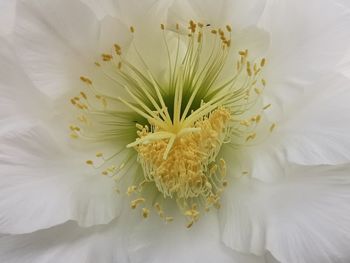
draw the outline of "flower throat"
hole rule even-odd
[[[232,29],[228,25],[222,29],[190,21],[186,30],[177,24],[174,28],[167,28],[162,23],[160,27],[161,41],[155,50],[163,48],[168,56],[163,65],[167,68],[165,76],[160,76],[151,70],[134,39],[125,55],[120,45],[114,44],[112,52],[101,54],[101,61],[95,63],[97,71],[109,81],[110,85],[105,85],[84,76],[79,77],[86,86],[86,90],[70,100],[79,112],[78,123],[70,126],[71,137],[94,142],[107,142],[120,148],[107,156],[104,152],[97,152],[95,160],[86,160],[87,164],[100,171],[102,175],[115,178],[118,193],[125,193],[131,197],[131,209],[140,209],[142,216],[147,218],[152,208],[166,222],[172,221],[173,217],[166,214],[166,208],[169,201],[174,202],[188,220],[188,227],[198,220],[201,212],[220,207],[220,197],[228,183],[226,162],[220,155],[221,149],[226,145],[237,147],[255,140],[257,127],[261,121],[262,113],[271,105],[257,106],[266,83],[260,74],[266,62],[264,58],[257,61],[250,61],[248,50],[232,51]],[[133,38],[137,33],[134,27],[129,27]],[[132,62],[131,57],[136,57],[138,62]],[[118,95],[122,88],[124,96]],[[274,123],[269,129],[274,130]],[[125,190],[121,191],[123,185]]]

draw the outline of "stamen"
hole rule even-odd
[[[166,215],[162,200],[168,198],[174,200],[183,214],[188,220],[188,228],[198,221],[203,210],[208,211],[212,208],[220,209],[220,197],[228,183],[226,162],[221,156],[221,149],[227,144],[234,147],[254,144],[261,138],[259,126],[267,121],[264,111],[272,105],[259,106],[267,82],[261,76],[266,65],[266,59],[251,60],[248,49],[237,52],[230,51],[235,42],[231,39],[232,27],[214,28],[210,25],[190,20],[187,27],[187,34],[180,33],[180,24],[175,24],[175,31],[168,30],[168,25],[159,24],[163,39],[155,49],[164,48],[167,55],[167,61],[161,61],[167,68],[166,81],[161,80],[151,71],[134,40],[126,53],[120,44],[111,45],[111,50],[101,54],[100,60],[94,63],[96,69],[116,85],[109,91],[97,81],[85,76],[79,76],[85,88],[69,101],[79,113],[78,119],[79,125],[73,124],[68,127],[72,138],[96,142],[106,142],[117,145],[124,144],[120,149],[116,148],[114,153],[108,154],[103,150],[95,154],[95,159],[85,162],[104,176],[112,177],[118,185],[133,172],[133,181],[121,192],[133,198],[130,204],[131,209],[138,209],[143,218],[149,218],[152,206],[162,220],[166,223],[173,221],[173,217]],[[275,129],[276,123],[263,125],[269,129],[267,133]],[[119,97],[118,90],[124,89],[129,97]],[[171,49],[175,46],[170,41],[175,34],[176,50]],[[124,104],[128,109],[120,112],[120,103]],[[136,37],[135,28],[130,26],[129,31]],[[230,74],[224,75],[225,69],[231,69]],[[186,43],[185,52],[181,47],[181,43]],[[158,192],[150,194],[155,188]],[[245,176],[249,172],[242,172]]]

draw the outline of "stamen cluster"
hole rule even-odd
[[[101,171],[102,175],[114,177],[119,184],[127,174],[133,177],[133,182],[126,191],[129,196],[134,198],[131,202],[131,208],[135,209],[141,207],[143,217],[148,218],[151,206],[167,222],[173,221],[171,216],[166,216],[162,205],[166,199],[173,199],[189,221],[188,227],[198,220],[201,209],[208,210],[212,206],[220,208],[220,196],[227,184],[226,163],[220,156],[221,148],[226,144],[237,147],[255,140],[257,136],[256,129],[262,118],[262,112],[271,106],[257,106],[267,82],[261,76],[262,70],[266,63],[265,59],[250,61],[248,49],[233,53],[232,27],[228,25],[223,29],[189,21],[187,34],[183,34],[183,28],[176,24],[174,28],[167,28],[164,24],[160,25],[163,42],[156,49],[163,47],[169,59],[163,63],[167,66],[166,82],[160,80],[159,76],[153,74],[134,40],[130,49],[126,55],[119,44],[114,45],[111,53],[103,53],[100,61],[95,63],[98,72],[102,72],[105,78],[113,83],[111,87],[103,87],[88,77],[83,76],[79,77],[88,89],[70,100],[81,114],[78,118],[80,125],[70,125],[71,137],[95,141],[108,141],[123,146],[107,158],[103,152],[96,153],[97,161],[87,160],[86,163]],[[139,64],[131,63],[130,55],[139,59]],[[118,92],[122,87],[128,96],[120,97]],[[133,36],[138,33],[134,27],[130,27],[130,31]],[[123,161],[118,164],[113,163],[123,155]],[[270,131],[274,130],[275,124],[271,124]],[[139,169],[133,170],[136,161]],[[130,175],[129,170],[135,171]]]

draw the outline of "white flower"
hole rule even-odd
[[[350,105],[350,80],[341,73],[347,70],[346,54],[350,41],[350,11],[348,2],[329,0],[294,1],[192,0],[188,1],[60,0],[26,0],[17,2],[14,33],[0,43],[0,262],[303,262],[349,262],[350,224]],[[10,30],[2,26],[0,34],[7,34]]]

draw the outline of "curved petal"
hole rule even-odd
[[[62,223],[68,220],[76,220],[81,225],[87,226],[107,223],[120,214],[121,199],[115,191],[114,182],[111,178],[102,176],[87,168],[80,156],[75,156],[65,150],[63,146],[40,121],[28,119],[14,118],[2,121],[0,132],[0,141],[2,146],[0,150],[0,232],[14,234],[30,232]]]
[[[268,61],[266,69],[266,75],[268,86],[266,93],[275,98],[279,103],[282,109],[288,106],[290,102],[297,101],[305,88],[305,85],[309,84],[316,80],[321,76],[333,70],[347,51],[350,41],[350,36],[348,29],[350,26],[350,13],[341,5],[332,0],[319,0],[306,1],[299,0],[297,1],[268,1],[264,14],[261,19],[259,25],[271,34],[271,50],[267,57]]]
[[[117,12],[116,17],[121,20],[126,24],[130,26],[134,26],[137,28],[144,28],[143,25],[156,25],[158,30],[160,23],[165,23],[168,10],[169,6],[172,4],[173,0],[166,0],[162,1],[156,0],[143,0],[145,1],[131,0],[127,1],[121,0],[114,0]]]
[[[40,116],[44,113],[40,110],[47,107],[47,98],[38,90],[34,87],[19,65],[18,60],[13,49],[11,48],[11,44],[5,39],[0,37],[0,114],[0,120],[13,116],[21,115],[22,116],[29,116],[27,115]]]
[[[169,12],[169,21],[174,24],[177,23],[183,23],[187,26],[188,21],[192,19],[204,23],[208,23],[217,27],[224,26],[227,24],[231,24],[234,28],[234,30],[239,29],[239,30],[249,26],[255,26],[263,12],[266,1],[264,0],[256,0],[247,2],[243,0],[222,0],[218,1],[204,0],[196,0],[186,1],[176,0]]]
[[[30,1],[19,1],[17,7],[16,28],[14,45],[26,72],[33,81],[37,88],[49,96],[55,98],[62,95],[66,91],[76,85],[78,77],[86,72],[93,64],[97,51],[99,32],[99,24],[92,11],[78,0],[64,0],[44,1],[40,0]]]
[[[163,223],[157,216],[149,218],[148,220],[139,224],[133,229],[129,238],[128,249],[129,258],[131,263],[149,263],[147,262],[157,263],[166,262],[171,263],[179,262],[190,263],[201,262],[206,263],[213,262],[232,263],[236,262],[255,263],[261,263],[265,262],[264,257],[259,257],[251,255],[246,255],[235,252],[227,248],[221,243],[220,239],[217,216],[213,213],[208,213],[203,216],[197,224],[193,225],[190,230],[186,228],[186,224],[181,217],[175,219],[175,221],[167,224]]]
[[[311,165],[322,164],[337,164],[349,162],[350,158],[350,116],[346,113],[350,112],[350,107],[349,103],[350,97],[350,80],[338,74],[321,78],[315,84],[306,87],[306,91],[297,103],[293,104],[286,114],[286,118],[280,122],[280,126],[277,135],[289,161],[301,164]]]
[[[80,0],[84,3],[92,10],[99,19],[102,19],[107,16],[115,16],[117,12],[116,9],[115,1],[113,0]]]
[[[2,0],[0,3],[0,35],[7,35],[11,33],[13,29],[15,14],[16,1],[10,0]]]
[[[127,256],[123,247],[122,236],[123,228],[117,221],[107,226],[97,226],[89,228],[80,228],[73,221],[68,223],[46,230],[41,230],[37,232],[29,234],[4,236],[0,237],[0,261],[10,263],[21,263],[25,262],[38,263],[45,263],[49,262],[62,263],[69,263],[84,262],[89,263],[102,262],[107,263],[124,262],[128,262]]]
[[[302,263],[317,262],[348,262],[350,258],[348,247],[350,240],[350,197],[349,192],[350,186],[349,165],[339,166],[312,166],[308,167],[296,165],[288,168],[287,175],[273,184],[266,184],[246,177],[232,183],[232,188],[227,190],[221,211],[222,236],[225,244],[232,248],[247,253],[261,254],[269,250],[280,262],[298,262]]]

